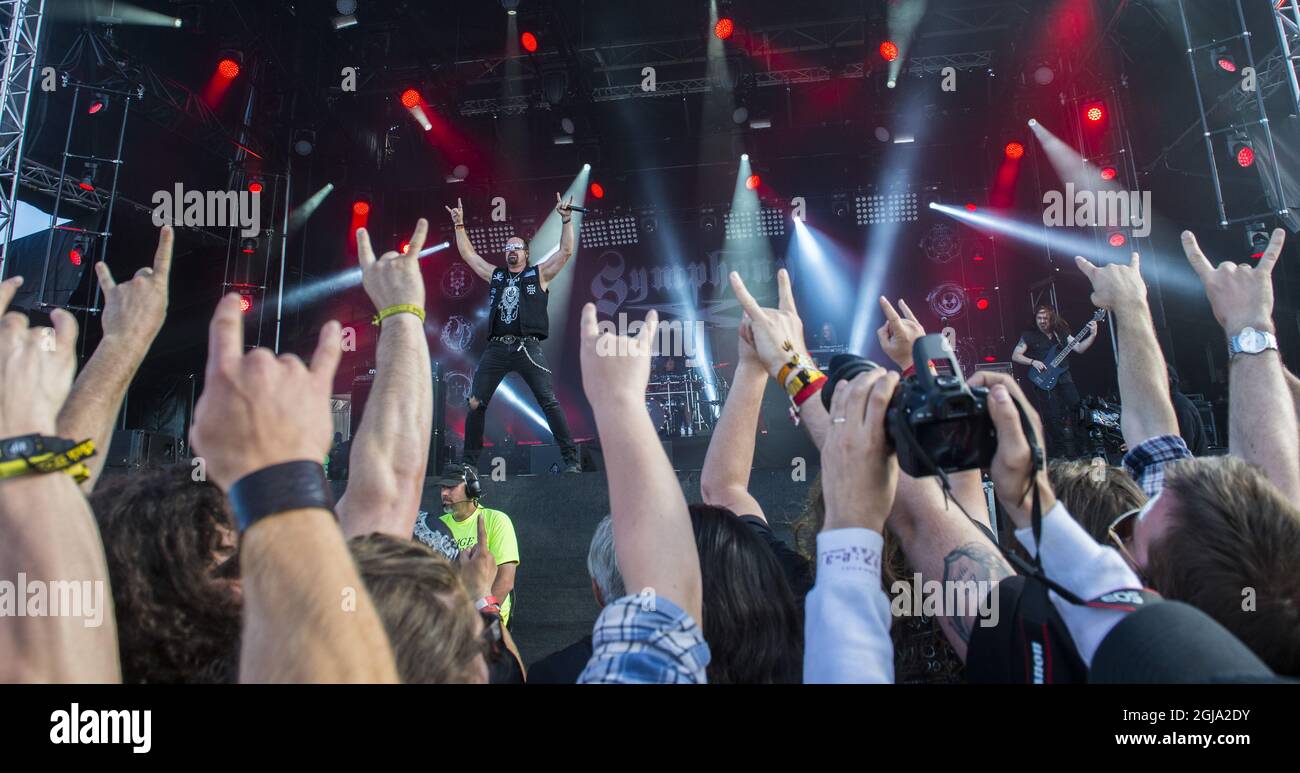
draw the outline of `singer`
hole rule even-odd
[[[554,393],[551,371],[547,367],[541,344],[549,335],[548,286],[564,267],[574,252],[575,239],[572,198],[563,202],[557,192],[556,212],[561,216],[562,230],[558,251],[540,265],[529,266],[529,248],[522,237],[512,236],[505,244],[505,271],[480,257],[469,240],[464,223],[463,205],[459,199],[456,208],[447,208],[455,227],[457,249],[461,257],[476,274],[490,283],[489,306],[490,329],[489,342],[475,371],[468,400],[469,411],[466,422],[463,464],[477,469],[482,443],[487,405],[505,376],[512,372],[520,373],[543,412],[563,458],[565,474],[581,472],[577,449],[570,435],[565,415]]]

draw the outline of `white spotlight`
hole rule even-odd
[[[749,156],[746,152],[745,154],[742,154],[741,159],[743,161],[747,161],[749,160]]]
[[[892,79],[891,79],[887,81],[887,88],[892,89],[896,87],[896,81]]]
[[[1028,122],[1028,126],[1032,127],[1036,127],[1037,123],[1036,119],[1034,119],[1030,118]]]

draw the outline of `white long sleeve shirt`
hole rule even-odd
[[[1141,588],[1140,580],[1116,550],[1100,545],[1083,529],[1059,501],[1042,517],[1041,546],[1041,562],[1043,573],[1049,578],[1084,600],[1092,600],[1110,591]],[[1128,612],[1075,605],[1061,598],[1054,592],[1049,592],[1049,596],[1074,640],[1079,655],[1089,667],[1100,643]],[[1015,536],[1032,555],[1038,551],[1031,528],[1016,529]]]
[[[892,640],[889,635],[891,619],[889,599],[881,587],[882,534],[866,528],[847,528],[821,532],[817,538],[817,561],[816,584],[805,598],[804,683],[894,683]]]

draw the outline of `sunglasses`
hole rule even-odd
[[[1141,568],[1129,549],[1133,539],[1135,524],[1154,504],[1158,497],[1152,497],[1141,507],[1128,510],[1120,514],[1108,525],[1107,530],[1108,539],[1118,550],[1133,570],[1142,576]]]
[[[526,245],[519,244],[515,245],[508,244],[504,247],[503,252],[508,253],[515,251],[526,251]]]

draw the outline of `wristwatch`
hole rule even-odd
[[[1273,334],[1267,331],[1261,331],[1249,326],[1242,329],[1240,333],[1230,338],[1228,344],[1230,360],[1239,354],[1258,354],[1270,349],[1277,350],[1278,346],[1276,338]]]

